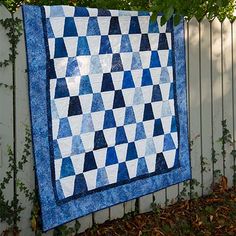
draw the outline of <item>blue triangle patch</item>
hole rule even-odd
[[[166,33],[172,33],[173,29],[173,18],[174,17],[170,18],[171,19],[167,21],[166,26]]]
[[[74,192],[73,194],[75,195],[87,192],[88,191],[87,186],[86,180],[85,179],[84,174],[78,174],[80,175],[76,175],[74,186]]]
[[[62,38],[55,38],[55,47],[54,58],[68,57],[67,51],[65,46],[64,39]]]
[[[93,93],[92,88],[90,82],[89,76],[87,75],[83,76],[81,76],[80,81],[79,95],[93,94],[91,93]]]
[[[77,52],[77,56],[86,55],[90,55],[90,53],[89,46],[87,41],[87,37],[83,36],[82,36],[78,38]]]
[[[136,128],[135,141],[137,140],[146,139],[146,136],[143,124],[143,122],[139,122],[139,124],[138,122]]]
[[[107,110],[105,111],[104,124],[103,129],[106,129],[116,127],[116,124],[113,112],[113,110]]]
[[[177,132],[177,130],[176,117],[174,116],[172,116],[171,127],[171,132]]]
[[[159,35],[159,39],[158,50],[168,50],[169,49],[168,44],[167,38],[165,33],[160,33]]]
[[[123,126],[119,127],[117,127],[116,136],[116,145],[117,145],[121,144],[126,143],[128,142],[125,131]]]
[[[64,78],[60,78],[56,80],[55,96],[55,98],[69,97],[67,96],[69,96],[69,92],[67,86],[66,80]]]
[[[94,150],[95,150],[107,147],[108,146],[106,141],[105,138],[104,134],[102,130],[98,131],[95,132],[94,143]]]
[[[50,17],[63,17],[64,15],[63,7],[61,6],[51,6],[50,9]]]
[[[151,103],[146,103],[148,104],[145,104],[144,112],[143,121],[151,120],[154,119],[154,116],[152,108]]]
[[[140,69],[142,69],[142,64],[140,56],[138,52],[134,52],[132,56],[131,70]]]
[[[140,176],[148,173],[148,170],[145,159],[144,157],[140,158],[138,160],[137,172],[137,176]]]
[[[77,30],[75,25],[74,18],[72,17],[67,17],[65,18],[64,33],[64,37],[69,37],[78,36]]]
[[[51,100],[50,104],[51,102],[51,114],[52,120],[57,119],[59,119],[58,111],[56,105],[55,104],[55,100],[53,100],[55,99]]]
[[[59,124],[58,137],[57,135],[58,140],[60,138],[68,137],[72,136],[72,134],[70,126],[68,119],[69,118],[61,118]]]
[[[84,165],[83,172],[89,171],[95,169],[97,169],[97,167],[93,152],[92,151],[90,152],[85,153]]]
[[[111,91],[115,90],[114,87],[112,78],[110,73],[105,73],[103,74],[103,78],[101,92]]]
[[[80,73],[77,60],[76,57],[69,57],[68,60],[66,73],[66,77],[68,77],[79,76],[80,74]]]
[[[164,133],[164,132],[162,124],[161,119],[156,119],[154,125],[154,129],[153,136],[163,135]]]
[[[89,12],[88,12],[87,8],[81,7],[75,7],[75,9],[74,16],[77,17],[88,17],[89,16]]]
[[[120,46],[121,50],[119,51],[124,52],[132,52],[132,49],[129,37],[128,35],[122,35],[121,42],[121,48]]]
[[[169,98],[170,99],[174,99],[174,85],[172,82],[170,85]]]
[[[142,81],[142,85],[140,86],[148,86],[154,84],[152,82],[152,78],[150,72],[150,70],[148,69],[143,69]]]
[[[111,16],[111,12],[109,10],[103,9],[98,9],[98,16]]]
[[[62,178],[70,176],[75,175],[74,168],[70,157],[66,157],[68,158],[63,158],[62,160],[62,164],[61,169],[60,178]]]
[[[48,19],[46,19],[46,23],[47,33],[47,37],[50,38],[55,38],[51,25],[50,20]]]
[[[99,54],[111,54],[112,52],[112,50],[109,38],[107,35],[102,35],[101,38],[100,49]]]
[[[54,159],[58,159],[62,158],[61,151],[60,153],[60,148],[59,148],[57,140],[53,140],[53,145]]]
[[[135,87],[131,72],[132,71],[125,71],[124,74],[123,80],[122,89],[133,88]]]
[[[111,17],[110,23],[109,34],[110,35],[122,34],[121,33],[118,17],[116,15],[115,17]]]
[[[166,151],[176,149],[175,145],[171,136],[171,134],[165,134],[164,139],[164,144],[163,151]]]
[[[157,52],[158,51],[152,51],[151,53],[150,68],[162,67],[161,66],[159,56]]]
[[[115,149],[114,147],[108,147],[107,151],[106,160],[106,166],[113,165],[113,164],[117,164],[118,162],[118,160]]]
[[[140,87],[136,87],[135,90],[133,101],[133,105],[135,105],[144,104],[144,100],[142,90]]]
[[[165,83],[169,83],[170,81],[169,73],[167,67],[162,67],[161,70],[160,80],[160,84]]]
[[[172,49],[169,49],[168,55],[168,59],[167,66],[172,66],[173,65],[172,58],[173,58]]]
[[[131,19],[130,23],[129,34],[141,34],[140,26],[139,21],[137,16],[132,16]]]
[[[162,117],[171,116],[172,114],[170,106],[168,101],[164,101],[162,105],[162,110],[161,115]]]
[[[115,53],[114,55],[113,53],[112,60],[111,72],[114,72],[123,71],[123,66],[121,58],[119,53]]]
[[[49,76],[48,74],[49,78],[49,79],[53,79],[57,78],[57,76],[55,70],[54,60],[52,59],[50,59],[49,62]]]
[[[82,110],[79,98],[78,96],[72,96],[74,97],[70,97],[69,107],[68,112],[68,116],[71,116],[78,115],[82,114]]]
[[[166,173],[168,171],[168,167],[166,163],[165,159],[163,155],[163,153],[158,153],[156,157],[156,172],[157,174]]]
[[[96,184],[96,188],[102,187],[108,185],[109,183],[107,175],[105,168],[99,168],[97,173]]]
[[[102,98],[101,93],[94,93],[93,96],[92,105],[91,112],[95,112],[104,110],[104,106]]]
[[[133,142],[129,143],[128,144],[128,148],[126,157],[126,161],[136,159],[138,158],[137,151],[135,145],[135,143]]]
[[[87,30],[87,36],[98,35],[100,35],[100,31],[98,22],[97,21],[97,17],[89,17],[88,25]]]
[[[126,107],[125,115],[125,119],[124,124],[126,125],[136,123],[135,115],[132,107]]]
[[[140,51],[150,51],[151,49],[149,40],[148,35],[149,34],[142,34],[141,38],[140,47]]]
[[[122,92],[122,90],[116,90],[115,93],[114,98],[113,109],[119,108],[121,107],[125,107],[125,103],[124,98]]]
[[[161,92],[160,87],[159,85],[154,85],[153,87],[152,98],[152,102],[162,101],[162,96]]]
[[[81,129],[81,133],[83,133],[94,132],[94,128],[92,118],[90,113],[86,114],[83,114],[82,124]]]
[[[98,74],[103,73],[102,68],[100,61],[99,55],[92,55],[90,59],[90,73],[93,74]]]
[[[124,181],[124,180],[128,180],[129,178],[128,170],[125,162],[121,163],[119,165],[118,171],[117,182]]]
[[[85,150],[81,139],[79,135],[74,135],[72,139],[72,146],[71,155],[77,155],[85,152]]]
[[[154,21],[150,20],[149,22],[149,26],[148,33],[159,33],[159,29],[158,24],[156,20]]]
[[[148,155],[156,154],[156,151],[154,142],[152,138],[148,138],[146,141],[146,149],[145,156],[150,156]]]

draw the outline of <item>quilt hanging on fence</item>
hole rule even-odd
[[[190,178],[190,171],[187,124],[185,66],[184,33],[183,21],[177,26],[173,26],[172,19],[163,26],[160,25],[160,16],[154,21],[150,21],[150,13],[146,12],[108,10],[63,6],[40,7],[25,5],[23,10],[28,66],[30,103],[34,152],[42,213],[43,229],[47,230],[74,219],[113,205],[148,194]]]

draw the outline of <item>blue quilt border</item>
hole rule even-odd
[[[51,179],[50,158],[47,116],[46,83],[47,78],[46,71],[46,51],[44,39],[42,18],[41,7],[35,6],[23,5],[24,28],[26,37],[27,59],[29,83],[30,106],[31,116],[32,133],[33,151],[35,159],[36,172],[38,183],[42,218],[43,230],[46,231],[57,226],[73,220],[74,219],[111,206],[148,194],[191,178],[189,153],[188,130],[186,94],[186,79],[184,35],[184,24],[182,19],[180,24],[174,28],[175,71],[176,81],[177,104],[179,125],[179,157],[180,167],[170,172],[135,181],[130,183],[87,195],[59,205],[56,202]],[[41,98],[40,103],[38,98]]]

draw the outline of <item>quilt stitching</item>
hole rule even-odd
[[[106,11],[95,17],[93,8],[85,11],[81,8],[73,12],[66,7],[45,7],[50,61],[50,91],[54,153],[54,167],[58,198],[60,200],[68,197],[82,195],[105,186],[126,183],[137,177],[146,177],[153,173],[160,174],[177,167],[178,142],[174,102],[174,92],[172,64],[172,52],[171,27],[160,27],[160,16],[156,22],[150,22],[150,15],[138,16],[136,14],[124,15],[117,11]],[[118,13],[122,15],[118,17]]]

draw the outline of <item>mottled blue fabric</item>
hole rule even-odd
[[[160,26],[160,15],[154,22],[150,21],[150,13],[144,12],[108,10],[63,6],[40,7],[24,5],[23,12],[28,66],[29,94],[32,130],[33,149],[40,200],[43,230],[45,231],[85,215],[159,190],[191,178],[189,152],[186,95],[186,77],[183,21],[175,28],[171,19],[165,26]]]

